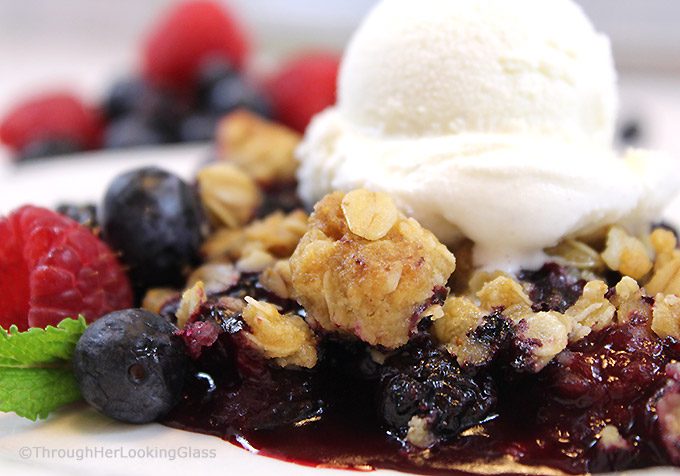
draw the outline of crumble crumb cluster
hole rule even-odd
[[[209,261],[224,259],[233,261],[240,270],[246,272],[261,272],[275,262],[277,258],[287,258],[292,254],[307,229],[307,214],[299,209],[288,214],[279,211],[275,212],[260,220],[256,220],[245,227],[236,229],[222,228],[215,233],[204,243],[202,251]]]
[[[680,292],[680,253],[677,249],[677,240],[672,232],[660,228],[653,231],[647,239],[649,245],[618,227],[611,227],[606,234],[606,242],[601,253],[583,242],[571,239],[547,251],[551,256],[559,256],[564,262],[582,270],[582,276],[592,278],[594,269],[603,272],[602,265],[623,275],[611,291],[604,281],[596,278],[586,282],[578,299],[562,311],[556,309],[544,310],[530,299],[527,290],[530,285],[503,273],[476,272],[470,277],[467,296],[450,296],[444,305],[444,316],[433,323],[434,336],[458,359],[460,366],[481,366],[489,363],[501,345],[510,345],[521,355],[512,363],[526,371],[539,372],[569,345],[578,342],[594,331],[600,331],[613,324],[625,324],[635,317],[647,319],[653,331],[661,338],[680,338],[680,297],[675,293]],[[480,338],[480,329],[488,326],[489,318],[495,311],[511,326],[510,343]]]
[[[266,120],[257,115],[244,110],[240,110],[229,115],[220,122],[217,132],[217,145],[220,158],[237,165],[245,171],[258,183],[265,186],[275,183],[295,182],[295,175],[298,165],[293,153],[301,141],[301,135],[285,126]]]
[[[250,297],[245,297],[247,304],[242,313],[243,319],[248,325],[249,329],[246,334],[253,344],[269,358],[276,359],[277,363],[283,367],[293,365],[308,368],[314,367],[317,362],[316,340],[311,330],[304,320],[298,316],[289,314],[281,315],[278,309],[273,304],[257,301]]]
[[[396,208],[388,196],[363,190],[359,190],[345,194],[338,192],[329,195],[318,203],[310,219],[309,228],[290,260],[294,296],[307,311],[310,321],[323,329],[351,334],[372,345],[395,348],[405,344],[417,324],[424,316],[424,311],[437,288],[444,287],[455,268],[455,258],[430,232],[422,228],[415,220],[404,217]]]
[[[243,226],[253,218],[262,201],[261,192],[252,178],[236,166],[228,163],[217,163],[205,167],[198,172],[197,179],[201,199],[213,225],[233,229]]]

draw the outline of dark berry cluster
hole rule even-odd
[[[422,337],[416,339],[388,359],[382,369],[380,377],[379,404],[379,411],[385,425],[393,435],[401,439],[406,438],[410,420],[414,417],[421,417],[427,422],[429,430],[437,441],[445,441],[458,436],[464,430],[480,423],[490,416],[496,403],[496,393],[493,382],[488,376],[468,374],[460,368],[455,358],[446,351],[431,344],[428,338]]]

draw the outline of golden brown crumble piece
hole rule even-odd
[[[181,297],[181,293],[175,289],[167,288],[155,288],[147,291],[143,299],[142,308],[155,314],[160,314],[165,306],[169,303]]]
[[[655,298],[652,314],[652,329],[660,338],[672,337],[675,339],[680,339],[680,297],[674,294],[668,295],[658,294]]]
[[[289,260],[279,260],[271,266],[264,270],[260,276],[260,282],[264,288],[281,298],[285,299],[289,299],[293,296],[292,275]]]
[[[240,271],[246,273],[259,273],[263,271],[274,263],[276,259],[273,255],[257,246],[244,248],[242,256],[236,263],[236,268]]]
[[[531,307],[532,303],[529,297],[524,290],[520,283],[507,276],[502,275],[489,282],[487,282],[477,294],[481,307],[489,312],[502,307],[504,315],[514,321],[518,321],[531,312]]]
[[[279,258],[286,258],[291,256],[307,229],[308,216],[303,210],[297,210],[287,214],[279,211],[269,215],[262,220],[256,221],[244,229],[246,239],[248,243],[257,242],[262,243],[264,249]]]
[[[214,232],[206,239],[201,248],[201,253],[207,261],[236,260],[241,256],[241,251],[245,243],[245,235],[242,229],[233,230],[235,229],[222,228]]]
[[[219,123],[217,133],[217,144],[220,157],[224,160],[234,163],[247,173],[260,184],[269,184],[277,182],[294,182],[298,163],[294,156],[294,152],[301,139],[300,134],[279,124],[268,121],[250,112],[240,110],[229,115]]]
[[[203,255],[210,261],[225,259],[235,262],[252,254],[257,250],[265,252],[275,258],[287,258],[292,254],[301,238],[306,233],[308,217],[306,213],[299,209],[288,214],[279,211],[269,215],[261,220],[254,221],[244,228],[236,230],[228,229],[220,229],[207,239],[202,248]],[[266,266],[270,265],[274,260],[267,260]]]
[[[438,341],[445,344],[446,349],[452,354],[456,356],[460,366],[479,366],[488,361],[490,352],[489,347],[480,342],[469,337],[472,332],[480,325],[485,314],[482,310],[469,299],[465,297],[449,297],[443,306],[444,316],[433,323],[433,332]]]
[[[205,290],[207,294],[215,294],[226,291],[238,282],[240,274],[236,268],[231,263],[225,262],[214,262],[205,264],[194,270],[188,278],[187,287],[192,287],[200,281],[204,283]]]
[[[571,318],[573,323],[572,328],[569,334],[569,342],[575,342],[587,336],[594,330],[601,330],[610,325],[615,317],[616,309],[606,297],[608,290],[608,286],[602,281],[590,281],[585,285],[582,296],[565,312],[565,315]]]
[[[366,213],[377,218],[378,228],[373,231],[370,219],[359,218],[359,223],[369,223],[369,237],[383,236],[372,240],[364,238],[351,230],[343,205],[346,194],[337,192],[327,196],[318,203],[310,219],[308,229],[290,260],[294,296],[307,311],[310,322],[327,330],[353,334],[369,344],[394,349],[406,343],[412,331],[423,316],[423,308],[433,296],[436,289],[444,287],[455,268],[455,258],[431,233],[420,226],[415,220],[406,218],[400,212],[390,228],[384,233],[384,217],[390,217],[393,204],[387,196],[374,199],[371,203],[390,209],[358,211],[351,207],[350,216],[354,219],[353,213]],[[363,235],[366,230],[360,226]]]
[[[202,168],[197,174],[197,178],[201,200],[213,225],[220,227],[238,228],[249,222],[253,217],[262,200],[260,191],[253,179],[234,165],[226,163],[217,163]]]
[[[483,270],[476,270],[471,275],[468,282],[467,289],[468,295],[476,297],[478,292],[479,292],[489,283],[500,277],[513,278],[508,274],[501,271],[497,271],[491,272]]]
[[[653,296],[657,294],[673,294],[680,295],[680,256],[673,256],[672,258],[659,266],[654,272],[650,280],[645,287],[648,293]]]
[[[637,280],[643,278],[652,268],[653,264],[648,254],[646,247],[642,241],[629,235],[623,228],[615,226],[611,228],[608,234],[606,248],[602,254],[602,258],[608,267],[613,270]]]
[[[382,238],[392,229],[398,218],[399,213],[394,203],[388,195],[361,189],[347,193],[344,197],[341,204],[342,210],[349,228],[351,232],[361,237],[371,241],[378,240]]]
[[[184,291],[176,315],[177,321],[177,325],[181,330],[200,313],[200,307],[208,301],[203,282],[198,281],[195,285]]]
[[[581,270],[601,270],[604,265],[601,255],[594,248],[579,240],[572,239],[568,239],[563,241],[556,246],[545,250],[546,254],[552,258],[560,264],[568,266],[572,266]]]
[[[650,242],[656,254],[654,265],[654,269],[658,270],[674,258],[680,255],[680,250],[677,249],[677,239],[672,231],[661,228],[657,228],[650,234]]]
[[[616,323],[623,324],[629,322],[635,315],[651,321],[651,306],[645,299],[645,294],[636,281],[628,276],[624,276],[614,288],[615,292],[610,300],[616,309]]]
[[[250,297],[245,297],[247,304],[242,313],[242,317],[249,327],[246,337],[268,358],[275,359],[276,363],[282,367],[291,366],[297,366],[307,368],[313,368],[317,362],[316,340],[312,331],[304,320],[299,316],[290,314],[282,315],[276,307],[269,303],[258,301]]]
[[[568,317],[555,311],[549,311],[528,314],[516,324],[516,331],[520,346],[525,351],[523,367],[533,372],[537,372],[543,369],[556,356],[567,347],[569,334],[572,328],[572,322]]]

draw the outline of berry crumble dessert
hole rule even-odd
[[[0,322],[0,408],[35,420],[79,398],[116,420],[138,424],[156,421],[177,429],[213,435],[257,453],[308,465],[359,470],[390,469],[419,474],[568,474],[601,473],[680,464],[680,251],[676,230],[659,219],[680,181],[674,162],[662,154],[636,149],[619,158],[611,145],[616,112],[615,76],[608,42],[570,0],[422,0],[382,0],[365,20],[346,51],[339,78],[337,104],[318,115],[302,135],[309,109],[290,107],[291,128],[242,109],[220,119],[215,138],[215,159],[199,169],[192,184],[157,167],[138,168],[114,179],[100,205],[62,205],[58,212],[27,206],[0,220],[0,287],[6,290]],[[332,68],[319,60],[316,68],[298,64],[279,80],[280,103],[295,101],[286,86],[293,81],[308,87]],[[162,78],[179,79],[168,74],[161,57],[149,65]]]

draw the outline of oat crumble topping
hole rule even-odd
[[[298,366],[308,368],[314,367],[317,362],[316,340],[313,333],[305,321],[298,316],[287,314],[282,316],[276,307],[269,303],[259,301],[247,296],[245,300],[247,304],[242,312],[243,320],[248,324],[249,329],[246,335],[254,345],[264,353],[268,358],[275,359],[276,363],[282,367],[291,366]]]
[[[317,204],[311,217],[307,231],[290,260],[294,296],[307,311],[310,322],[326,330],[352,334],[372,345],[396,348],[406,343],[412,331],[423,316],[419,308],[431,298],[435,288],[445,286],[455,267],[455,258],[430,232],[422,228],[415,220],[407,218],[400,213],[393,219],[393,203],[389,197],[364,191],[346,194],[338,192],[330,194]],[[372,197],[369,202],[373,207],[366,208],[353,201],[362,197]],[[367,239],[353,232],[349,221],[354,228],[373,239]],[[386,223],[392,224],[385,232]]]
[[[282,125],[264,119],[243,109],[229,115],[219,123],[217,133],[217,146],[221,159],[235,164],[260,184],[267,185],[278,182],[294,182],[298,163],[294,156],[294,152],[301,140],[300,134]]]

